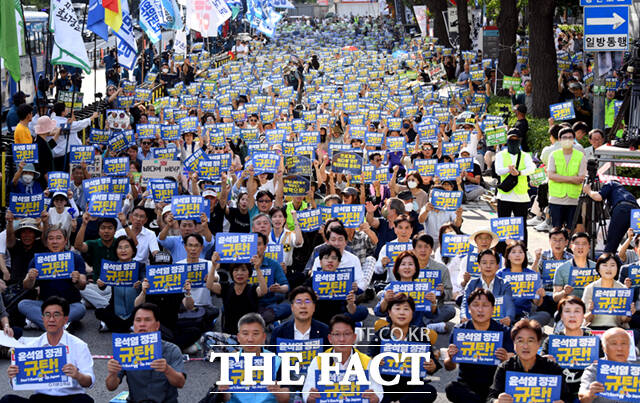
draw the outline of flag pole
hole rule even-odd
[[[94,69],[93,74],[94,72],[94,102],[96,101],[97,85],[97,56],[96,52],[97,44],[97,35],[98,34],[94,33],[94,42],[93,55],[94,63],[93,65]]]
[[[23,26],[23,32],[27,53],[29,59],[32,77],[34,84],[35,96],[35,100],[36,108],[38,105],[38,92],[37,83],[35,75],[35,70],[33,64],[33,60],[31,54],[31,49],[29,38],[28,30],[25,19],[24,14],[24,8],[21,0],[19,0],[21,11],[21,15]],[[17,86],[20,87],[20,79]],[[19,42],[22,38],[17,38]]]

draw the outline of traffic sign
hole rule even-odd
[[[632,5],[633,0],[580,0],[580,6],[584,7],[593,6],[617,6],[628,5],[628,6]]]
[[[613,6],[609,7],[584,7],[584,51],[620,51],[628,49],[629,24],[629,8],[625,6]]]

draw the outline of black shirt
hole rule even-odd
[[[245,286],[243,292],[239,295],[235,292],[234,283],[221,283],[221,297],[223,301],[224,313],[224,318],[222,327],[224,332],[232,335],[236,335],[238,331],[238,320],[245,314],[253,312],[258,312],[258,297],[257,292],[258,284],[249,285]]]
[[[499,365],[495,374],[493,384],[491,385],[487,399],[488,403],[492,399],[497,399],[500,394],[505,392],[506,372],[510,371],[526,373],[527,372],[538,374],[553,375],[563,375],[563,370],[558,364],[546,358],[536,355],[536,362],[530,371],[525,371],[521,362],[518,356],[514,356]],[[562,376],[562,383],[560,397],[564,402],[573,402],[572,394]]]
[[[37,171],[40,172],[40,176],[35,180],[39,181],[43,188],[43,189],[48,187],[48,184],[45,178],[45,173],[49,172],[54,171],[53,155],[52,151],[55,147],[57,143],[52,139],[46,141],[43,137],[38,135],[35,142],[36,142],[38,150],[38,163],[34,164]]]
[[[230,224],[229,232],[234,233],[250,233],[250,217],[249,213],[242,214],[238,208],[234,207],[228,207],[228,211],[227,218]]]
[[[517,120],[515,124],[514,123],[514,128],[516,128],[520,131],[521,147],[523,151],[528,152],[530,151],[529,146],[527,142],[527,136],[529,125],[527,119],[525,118],[526,119]]]
[[[8,248],[11,260],[11,266],[10,271],[11,277],[8,283],[11,284],[16,283],[21,285],[28,272],[29,264],[37,253],[44,253],[48,251],[39,239],[35,241],[30,249],[26,249],[25,245],[20,240],[16,240],[15,246]]]

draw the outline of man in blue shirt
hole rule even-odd
[[[258,312],[264,319],[267,324],[286,318],[291,314],[291,306],[285,299],[285,295],[289,289],[289,284],[281,265],[269,258],[265,257],[266,246],[268,242],[267,236],[261,233],[257,233],[258,237],[257,242],[257,257],[262,260],[261,269],[267,282],[269,292],[259,299],[259,308]],[[249,284],[257,283],[257,278],[255,272],[249,280]]]
[[[626,188],[616,181],[610,181],[602,186],[599,192],[592,191],[590,184],[584,186],[583,191],[591,197],[594,201],[599,202],[606,200],[610,208],[610,214],[611,218],[607,233],[607,241],[605,247],[604,252],[616,253],[617,249],[630,225],[630,218],[631,210],[640,208],[635,198]]]
[[[173,226],[176,221],[170,211],[171,206],[166,206],[165,209],[169,210],[164,219],[165,224],[158,236],[158,243],[168,251],[169,251],[174,261],[180,261],[186,259],[187,255],[183,240],[184,237],[193,233],[199,233],[204,239],[203,249],[200,258],[204,259],[207,254],[214,244],[212,234],[209,228],[207,216],[205,213],[201,213],[200,219],[200,223],[197,223],[193,220],[178,220],[181,236],[168,236],[169,231]]]

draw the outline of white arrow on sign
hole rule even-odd
[[[614,30],[616,29],[626,22],[624,18],[614,12],[612,17],[596,18],[587,18],[587,25],[593,26],[596,25],[612,25]]]

